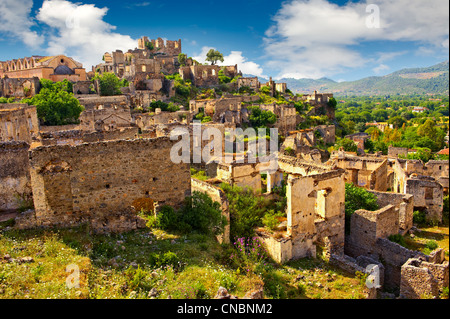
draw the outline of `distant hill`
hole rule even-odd
[[[409,68],[400,70],[384,76],[373,76],[354,81],[337,82],[326,78],[316,79],[300,79],[284,78],[276,81],[279,82],[285,82],[290,90],[295,93],[310,93],[316,90],[320,92],[329,92],[338,95],[377,95],[400,94],[424,94],[428,93],[439,94],[449,94],[449,60],[441,63],[429,67],[419,68]],[[267,82],[267,79],[260,79],[260,82]]]

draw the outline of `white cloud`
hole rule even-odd
[[[62,54],[66,54],[71,56],[83,63],[86,69],[90,69],[91,65],[95,65],[101,62],[101,58],[105,52],[110,52],[117,49],[126,51],[137,46],[137,40],[133,39],[129,36],[113,32],[116,27],[106,23],[103,19],[109,8],[99,8],[94,5],[88,4],[77,4],[63,0],[45,0],[37,15],[37,19],[41,22],[47,24],[51,29],[48,35],[48,46],[47,51],[49,55]]]
[[[274,24],[266,31],[264,42],[267,58],[271,61],[266,65],[280,72],[276,78],[285,77],[309,77],[316,78],[333,75],[349,69],[363,66],[370,62],[380,64],[387,59],[391,59],[407,52],[387,53],[383,54],[378,53],[379,57],[367,56],[358,46],[362,43],[372,41],[413,41],[433,46],[439,50],[448,49],[448,36],[449,32],[448,11],[449,4],[447,0],[416,1],[406,0],[382,0],[372,1],[379,10],[379,28],[372,28],[367,24],[369,18],[376,17],[376,11],[365,11],[368,6],[367,0],[357,3],[349,2],[341,6],[329,2],[325,0],[293,0],[282,4],[281,8],[273,18]]]
[[[30,18],[30,14],[33,4],[33,0],[24,0],[20,1],[14,0],[0,0],[0,34],[4,34],[18,39],[34,49],[44,42],[44,38],[35,31],[30,30],[35,24]]]
[[[258,64],[252,61],[248,61],[246,57],[243,56],[241,51],[231,51],[230,55],[224,55],[224,61],[222,62],[219,61],[217,64],[222,66],[229,65],[236,65],[237,63],[238,68],[243,74],[247,74],[256,76],[261,77],[267,77],[263,73],[263,68]],[[204,46],[199,54],[198,54],[192,58],[196,60],[201,63],[210,63],[205,60],[207,52],[211,49],[217,49],[212,47]]]
[[[373,67],[373,71],[377,74],[380,74],[381,72],[386,71],[390,69],[390,67],[384,64],[380,64],[380,65],[374,68]]]

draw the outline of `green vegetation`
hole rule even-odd
[[[79,102],[74,96],[72,92],[72,84],[66,80],[59,82],[54,82],[44,79],[40,79],[41,89],[39,93],[30,98],[21,101],[30,105],[35,105],[37,109],[37,117],[46,125],[61,125],[78,123],[79,116],[84,109]]]
[[[216,50],[212,49],[211,49],[207,52],[205,61],[211,62],[211,65],[215,65],[217,61],[223,62],[224,61],[223,54]]]
[[[346,233],[348,234],[350,230],[350,225],[351,215],[357,210],[362,209],[372,211],[379,209],[377,202],[377,197],[373,194],[369,192],[365,189],[354,185],[350,183],[345,183],[345,225]]]
[[[404,247],[406,246],[406,244],[405,240],[403,236],[399,234],[393,234],[395,235],[390,235],[388,238],[389,240],[398,244]]]
[[[178,231],[184,234],[186,233],[195,232],[208,235],[211,234],[217,234],[222,232],[227,222],[221,211],[221,207],[219,203],[213,201],[207,194],[199,192],[194,192],[192,196],[186,197],[183,207],[179,210],[175,210],[169,206],[162,207],[155,220],[153,215],[145,216],[145,211],[143,215],[148,219],[149,225],[166,230]]]
[[[447,159],[449,156],[439,156],[433,153],[445,147],[444,138],[448,130],[449,117],[449,101],[448,96],[414,95],[395,95],[397,96],[349,97],[337,97],[338,102],[335,115],[337,123],[336,135],[341,138],[346,135],[364,131],[370,135],[370,140],[366,141],[365,149],[369,152],[375,152],[380,151],[386,155],[390,145],[397,147],[403,147],[417,150],[417,152],[408,154],[409,159],[419,159],[425,162],[431,159]],[[375,122],[383,122],[393,127],[386,127],[383,133],[378,127],[366,125]],[[411,112],[415,106],[423,107],[425,111],[421,113]]]
[[[249,119],[251,126],[255,128],[263,128],[267,127],[267,126],[275,123],[277,119],[275,114],[272,112],[267,110],[263,110],[258,106],[249,106],[248,108],[251,112]]]
[[[187,58],[187,55],[183,53],[179,53],[178,56],[178,62],[179,62],[181,66],[185,66]]]
[[[266,299],[279,298],[300,299],[318,297],[329,299],[364,298],[364,287],[359,284],[359,278],[330,265],[322,258],[305,258],[280,265],[273,262],[264,254],[262,258],[248,250],[242,252],[236,247],[243,247],[238,242],[229,244],[219,244],[213,237],[195,233],[182,235],[153,228],[118,234],[91,234],[87,226],[67,229],[5,230],[6,224],[0,222],[0,256],[9,255],[11,261],[3,260],[0,264],[0,298],[11,299],[62,299],[66,298],[79,299],[188,299],[213,298],[220,286],[225,287],[228,292],[241,298],[248,292],[262,289]],[[69,289],[65,284],[70,273],[65,271],[69,264],[78,266],[80,277],[79,288]],[[253,238],[244,238],[241,242],[250,243],[260,254],[264,252]],[[32,256],[31,262],[19,262],[22,258]],[[324,276],[317,277],[318,272]]]
[[[99,94],[102,96],[109,96],[118,95],[122,94],[120,90],[121,87],[125,87],[128,86],[128,81],[125,79],[121,80],[113,73],[106,72],[101,75],[100,76],[97,72],[96,74],[92,80],[93,81],[98,80],[99,82]]]
[[[186,81],[182,79],[180,74],[178,73],[171,75],[165,75],[166,79],[170,80],[174,80],[175,96],[171,98],[172,102],[186,106],[190,105],[189,104],[189,100],[195,98],[200,90],[194,86],[193,86],[190,80],[186,80]]]

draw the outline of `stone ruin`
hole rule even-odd
[[[189,164],[175,164],[168,160],[173,142],[167,136],[151,139],[140,139],[85,143],[76,146],[64,145],[41,146],[30,150],[29,159],[31,182],[35,210],[16,219],[18,228],[25,228],[43,226],[71,227],[83,223],[89,223],[94,231],[101,232],[119,232],[133,230],[146,224],[137,214],[140,207],[145,207],[150,212],[163,205],[169,205],[177,208],[181,206],[186,196],[190,196],[191,190]]]

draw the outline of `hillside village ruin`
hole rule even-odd
[[[217,186],[222,182],[250,188],[270,198],[273,188],[285,181],[287,202],[286,218],[275,235],[262,229],[257,231],[271,257],[280,263],[299,258],[315,256],[320,251],[334,264],[346,270],[368,272],[367,265],[377,265],[381,273],[380,287],[398,287],[402,298],[419,298],[424,294],[438,296],[441,289],[449,285],[448,263],[441,248],[428,255],[407,249],[389,240],[390,235],[408,233],[413,227],[413,210],[427,211],[427,219],[441,221],[443,212],[443,196],[449,192],[449,161],[430,161],[424,165],[421,161],[401,159],[397,156],[406,150],[390,147],[388,155],[363,153],[365,133],[348,136],[358,144],[358,153],[348,153],[341,150],[328,154],[315,148],[318,142],[335,143],[335,125],[321,125],[299,131],[296,126],[304,120],[292,104],[262,104],[256,95],[223,93],[209,98],[191,100],[177,112],[135,112],[155,101],[169,102],[176,94],[175,82],[164,75],[179,74],[183,80],[189,80],[195,87],[213,89],[219,87],[219,73],[237,80],[227,85],[237,91],[244,88],[257,92],[264,86],[269,88],[269,95],[281,94],[292,101],[302,100],[309,106],[308,115],[323,114],[333,121],[334,110],[328,103],[333,94],[315,92],[309,95],[290,97],[286,84],[273,81],[261,84],[256,77],[243,77],[237,66],[202,65],[188,58],[182,66],[177,57],[182,53],[181,40],[173,41],[142,37],[134,50],[105,53],[102,63],[86,73],[80,63],[66,56],[24,58],[0,63],[0,96],[22,98],[39,93],[39,79],[46,78],[56,82],[65,79],[73,82],[73,93],[84,107],[78,124],[47,126],[39,124],[36,107],[18,103],[0,103],[0,211],[10,212],[19,208],[21,200],[32,199],[34,208],[16,216],[16,227],[20,229],[51,226],[66,227],[87,223],[97,232],[122,232],[144,227],[145,223],[136,213],[137,203],[147,203],[157,215],[159,207],[166,205],[180,207],[185,197],[196,191],[205,192],[221,205],[223,214],[229,219],[228,203],[225,193]],[[170,162],[170,150],[177,141],[170,139],[170,131],[179,127],[187,128],[192,137],[195,116],[201,111],[212,120],[202,124],[202,128],[215,127],[225,134],[225,128],[248,127],[250,107],[255,105],[275,113],[277,120],[273,125],[284,138],[277,157],[278,170],[267,172],[260,162],[203,162],[194,166],[208,171],[209,180],[201,181],[191,177],[189,164]],[[345,230],[345,183],[352,183],[376,195],[380,209],[376,211],[357,210],[352,216],[349,234]],[[111,72],[130,83],[121,89],[121,95],[100,96],[97,81],[91,81],[95,73]],[[230,242],[229,226],[219,240]],[[262,173],[267,173],[267,185],[263,190]]]

